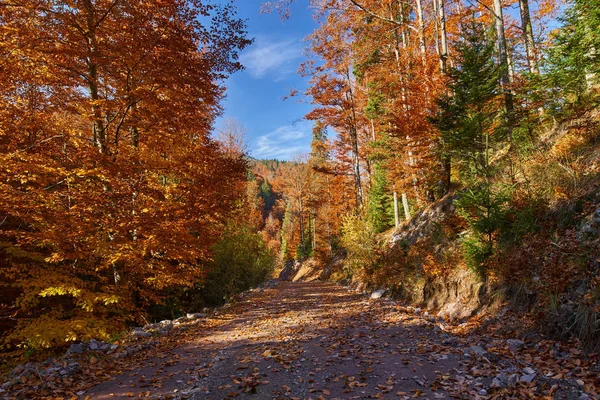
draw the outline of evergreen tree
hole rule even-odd
[[[314,170],[323,172],[327,169],[326,165],[329,160],[330,156],[327,144],[327,126],[319,121],[317,121],[314,126],[312,132],[313,137],[311,143],[310,162],[311,166]]]
[[[600,3],[596,0],[569,0],[570,6],[565,12],[564,16],[558,19],[564,24],[554,37],[552,45],[548,50],[546,85],[550,90],[551,107],[561,112],[566,93],[568,103],[580,103],[585,97],[584,95],[600,83]]]
[[[459,211],[466,219],[471,229],[471,235],[464,240],[466,261],[477,272],[485,274],[490,259],[494,252],[494,234],[500,226],[503,215],[502,211],[505,199],[494,186],[493,181],[494,173],[489,162],[492,149],[503,141],[500,119],[500,103],[501,89],[499,84],[502,71],[494,59],[495,50],[494,42],[489,39],[483,26],[474,22],[463,28],[463,35],[456,48],[457,52],[458,66],[449,70],[450,94],[438,99],[439,113],[431,120],[440,130],[443,136],[447,154],[451,155],[469,189],[463,193],[457,204]]]
[[[464,26],[462,36],[457,45],[457,66],[449,70],[449,94],[443,96],[438,100],[439,112],[431,120],[441,131],[446,147],[445,151],[458,162],[461,172],[472,177],[485,177],[490,175],[488,158],[491,145],[503,138],[495,128],[500,113],[498,99],[501,93],[500,83],[501,69],[494,60],[495,50],[494,42],[489,39],[484,27],[473,20],[469,25]]]
[[[259,196],[263,199],[264,203],[264,210],[266,215],[270,211],[275,203],[275,196],[272,190],[272,187],[269,181],[266,178],[262,183],[259,190]]]
[[[385,170],[377,163],[374,168],[373,185],[370,192],[367,213],[369,219],[377,232],[382,232],[388,229],[394,225],[393,197],[390,193],[388,181],[386,177]]]

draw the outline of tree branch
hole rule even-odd
[[[381,20],[385,22],[391,23],[398,26],[408,27],[408,28],[414,30],[412,31],[418,32],[418,29],[411,25],[404,23],[402,23],[393,19],[381,16],[369,10],[355,0],[351,0],[349,1],[361,10],[371,16],[377,19]]]
[[[35,143],[30,146],[26,147],[27,148],[17,150],[17,152],[23,152],[33,148],[41,144],[52,140],[57,138],[64,137],[64,135],[56,135],[54,136],[53,136]]]

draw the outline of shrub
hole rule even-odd
[[[214,247],[214,259],[209,265],[206,279],[199,287],[199,297],[203,305],[221,305],[235,295],[258,285],[270,277],[274,270],[275,258],[269,251],[260,234],[253,232],[251,227],[247,226],[236,227],[230,226],[224,236]]]
[[[368,275],[377,262],[378,254],[378,245],[376,229],[368,219],[362,216],[354,214],[349,214],[343,218],[341,244],[347,251],[348,255],[346,260],[345,271],[348,278],[359,278],[360,276]]]

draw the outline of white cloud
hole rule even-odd
[[[280,127],[273,131],[265,135],[259,137],[253,152],[254,158],[267,159],[276,158],[282,160],[290,160],[297,155],[308,152],[309,148],[309,140],[311,136],[312,123],[308,121],[304,121],[291,125],[287,125]]]
[[[271,75],[275,81],[280,81],[292,74],[296,72],[298,65],[297,60],[302,57],[302,44],[297,40],[277,40],[264,36],[257,36],[254,44],[240,56],[240,62],[244,65],[251,76],[256,79],[261,79]]]

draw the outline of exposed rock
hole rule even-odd
[[[512,387],[512,386],[516,385],[519,381],[519,377],[517,374],[513,374],[508,377],[508,386]]]
[[[600,206],[592,213],[586,217],[581,227],[579,235],[579,239],[595,239],[600,237]]]
[[[422,280],[416,276],[392,288],[394,297],[398,297],[413,304],[420,304],[429,311],[436,310],[437,317],[452,320],[460,320],[471,317],[475,314],[490,306],[493,300],[488,294],[490,290],[490,284],[485,282],[468,268],[456,268],[446,274],[436,277],[426,277]],[[390,241],[390,256],[397,254],[404,254],[414,245],[424,239],[436,238],[435,243],[425,242],[426,246],[433,246],[426,251],[439,254],[449,251],[456,251],[454,240],[439,230],[446,220],[452,219],[457,215],[454,203],[461,193],[453,193],[443,198],[415,215],[406,223],[396,229]]]
[[[60,372],[62,368],[60,367],[51,367],[42,372],[42,376],[43,375],[53,376]]]
[[[137,328],[133,330],[133,335],[137,337],[150,337],[151,335],[151,333],[147,332],[141,328]]]
[[[81,354],[85,352],[86,350],[86,345],[83,343],[75,343],[70,345],[69,352],[72,354]]]
[[[21,375],[25,370],[25,366],[21,364],[19,364],[12,370],[10,376],[12,377],[16,377]]]
[[[493,379],[492,384],[489,386],[492,388],[503,388],[510,387],[516,385],[519,381],[519,375],[515,374],[508,375],[505,371],[503,371]]]
[[[93,339],[89,342],[88,346],[89,350],[94,351],[106,351],[110,348],[109,347],[108,343],[104,342]]]
[[[470,317],[485,304],[484,297],[487,291],[486,285],[468,269],[459,269],[446,276],[441,277],[427,282],[423,288],[422,299],[418,299],[425,303],[428,309],[435,309],[439,308],[438,317],[453,320],[459,320]]]
[[[536,375],[534,374],[525,374],[520,377],[520,381],[528,384],[530,383],[535,379]]]
[[[442,343],[443,345],[454,346],[458,345],[459,343],[459,339],[456,337],[450,337],[448,338],[443,340]]]
[[[80,365],[76,362],[73,363],[68,365],[60,370],[59,373],[61,376],[66,377],[72,376],[80,372],[81,370]]]
[[[472,346],[468,348],[464,351],[465,356],[466,355],[472,355],[483,356],[487,355],[487,351],[480,346]]]
[[[493,378],[490,388],[504,388],[505,386],[504,382],[498,377],[494,377],[496,378]]]
[[[454,194],[447,197],[436,203],[424,210],[414,215],[407,224],[403,225],[397,233],[392,238],[392,244],[402,244],[405,246],[411,246],[419,239],[423,237],[427,237],[431,235],[437,227],[438,222],[447,216],[454,214],[455,209],[453,204],[458,195]]]
[[[521,340],[517,339],[507,339],[506,342],[509,349],[512,353],[516,353],[521,350],[525,347],[525,343]]]
[[[380,289],[372,292],[370,298],[373,299],[378,299],[382,297],[385,293],[387,291],[384,289]]]
[[[291,280],[296,271],[297,264],[295,260],[290,260],[285,263],[284,267],[280,273],[279,275],[279,279],[285,281]]]
[[[307,260],[296,264],[294,268],[295,272],[290,280],[293,282],[303,281],[306,282],[312,281],[319,280],[322,273],[323,268],[320,263],[313,259],[309,259]]]
[[[343,271],[344,266],[344,262],[347,256],[346,250],[342,249],[336,253],[333,259],[329,262],[321,272],[319,278],[321,280],[327,280],[331,278],[334,273],[338,273]]]
[[[185,317],[189,320],[194,320],[206,318],[207,315],[204,313],[188,313]]]

